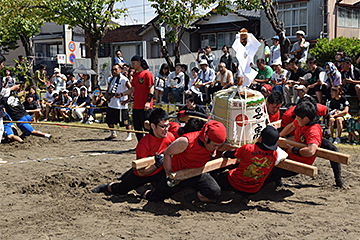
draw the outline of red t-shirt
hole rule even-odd
[[[253,193],[258,192],[264,183],[267,177],[270,173],[277,159],[278,155],[277,150],[263,150],[255,144],[246,144],[236,150],[235,157],[239,158],[240,162],[238,167],[229,171],[228,176],[228,180],[232,187],[238,190],[249,193]]]
[[[194,168],[198,168],[203,166],[211,159],[212,151],[209,151],[204,147],[199,144],[199,135],[201,131],[198,131],[194,132],[190,132],[183,135],[182,137],[186,137],[188,139],[189,143],[187,148],[184,152],[177,154],[172,157],[172,172],[174,172],[185,169]]]
[[[137,159],[146,158],[144,157],[154,156],[157,151],[158,154],[162,154],[166,149],[175,139],[174,135],[172,133],[168,132],[166,137],[164,138],[157,138],[151,134],[148,134],[141,139],[137,145],[136,150],[136,155]],[[146,176],[151,176],[159,172],[163,169],[163,166],[161,166],[152,173]],[[139,176],[137,172],[138,171],[134,171],[135,175]],[[140,176],[143,177],[147,177],[145,176]]]
[[[293,106],[287,110],[283,115],[281,121],[281,125],[282,127],[286,127],[289,124],[294,121],[295,117],[295,115],[294,111],[296,106]],[[317,103],[317,109],[318,107],[317,115],[320,116],[326,116],[327,112],[327,107],[324,105]]]
[[[279,111],[274,114],[273,115],[269,114],[269,117],[270,123],[277,121],[280,119],[280,111]]]
[[[174,135],[176,139],[179,138],[179,134],[178,131],[181,126],[179,123],[175,122],[170,122],[170,127],[168,131],[169,132],[170,132]]]
[[[144,109],[144,108],[148,95],[150,89],[149,86],[154,85],[154,78],[152,74],[149,70],[143,70],[142,72],[138,72],[134,73],[132,82],[131,83],[135,90],[134,95],[134,100],[133,109]],[[153,104],[153,100],[151,99],[150,105],[150,109],[152,108]]]
[[[320,146],[322,139],[322,130],[320,125],[318,124],[311,125],[300,127],[300,126],[296,120],[294,122],[295,128],[296,126],[295,132],[295,136],[294,141],[302,143],[307,145],[310,144],[315,144],[318,146]],[[314,163],[316,156],[306,157],[293,154],[289,153],[287,149],[287,151],[290,159],[299,162],[311,165]]]

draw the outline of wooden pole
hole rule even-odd
[[[228,159],[226,160],[222,158],[220,158],[207,162],[202,168],[186,169],[176,172],[176,179],[182,180],[196,176],[206,172],[212,171],[217,169],[226,167],[227,166],[232,165],[236,163],[236,159]],[[302,174],[313,177],[317,176],[317,167],[312,166],[286,159],[278,164],[277,167],[287,170]],[[154,157],[149,157],[141,159],[135,160],[132,163],[132,168],[135,170],[139,170],[155,163]]]
[[[144,131],[130,130],[122,129],[110,128],[104,127],[100,127],[84,125],[79,125],[67,124],[59,123],[41,122],[34,122],[16,121],[3,121],[3,123],[28,123],[32,125],[34,124],[41,125],[59,126],[64,127],[62,126],[68,127],[85,128],[89,129],[102,130],[111,130],[125,132],[138,133],[142,133],[146,134],[149,132]]]
[[[321,148],[318,148],[315,154],[316,157],[318,157],[330,160],[334,162],[336,162],[349,165],[351,162],[351,156],[346,154],[341,154],[343,153],[336,152]],[[288,140],[284,138],[279,138],[278,143],[279,147],[283,148],[288,149],[287,143],[295,147],[300,148],[307,146],[304,144],[289,140]]]

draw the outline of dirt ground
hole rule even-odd
[[[43,126],[36,125],[36,129],[53,134],[55,139],[49,140],[43,138],[29,137],[24,144],[14,143],[4,143],[0,145],[1,151],[0,157],[9,162],[0,166],[0,239],[143,239],[147,238],[164,239],[329,239],[360,239],[359,220],[360,172],[359,147],[340,145],[340,152],[352,154],[352,165],[342,167],[344,179],[351,187],[350,191],[336,188],[329,162],[323,159],[317,159],[316,164],[319,170],[319,176],[314,179],[304,176],[297,176],[283,181],[286,187],[272,191],[266,191],[256,196],[246,206],[241,202],[239,197],[232,193],[224,193],[219,203],[206,205],[199,207],[184,203],[183,196],[188,190],[178,193],[163,203],[153,203],[140,199],[139,195],[147,186],[131,192],[126,197],[112,196],[91,193],[91,189],[100,184],[110,182],[131,167],[131,161],[135,159],[135,148],[137,141],[125,142],[126,133],[118,133],[118,139],[111,141],[104,141],[110,132],[86,129]]]

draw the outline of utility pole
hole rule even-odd
[[[143,0],[143,14],[144,26],[146,24],[145,17],[145,0]]]

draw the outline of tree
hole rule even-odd
[[[39,5],[38,7],[50,10],[55,13],[55,17],[51,19],[59,24],[67,24],[72,28],[78,26],[82,28],[88,36],[90,40],[89,47],[90,47],[91,69],[98,73],[98,50],[100,41],[109,29],[114,29],[121,26],[111,20],[113,19],[119,19],[121,15],[125,13],[126,9],[114,9],[114,4],[124,0],[48,0],[43,5]],[[95,75],[92,79],[92,89],[97,85],[97,78]]]
[[[33,44],[31,39],[35,35],[39,33],[40,28],[43,24],[44,20],[42,17],[46,12],[31,8],[32,4],[37,4],[41,1],[35,0],[21,0],[17,1],[7,0],[3,0],[0,4],[0,46],[5,50],[13,50],[19,47],[17,44],[20,39],[25,51],[27,60],[29,65],[28,68],[27,75],[31,85],[35,87],[36,83],[33,77],[33,66],[35,54]]]
[[[182,0],[148,0],[154,4],[150,5],[155,9],[156,14],[158,14],[158,20],[152,24],[159,39],[162,54],[169,66],[171,71],[174,71],[174,65],[180,61],[180,53],[179,49],[182,37],[186,29],[196,20],[206,15],[206,13],[201,14],[200,11],[204,9],[208,9],[211,5],[218,1],[214,0]],[[173,63],[170,57],[167,46],[164,42],[166,40],[170,43],[174,43],[174,48],[175,64]],[[163,39],[161,35],[160,28],[161,26],[165,26],[168,26],[172,29],[166,33],[166,39]]]
[[[360,40],[354,37],[352,38],[338,37],[333,39],[329,42],[327,38],[318,39],[315,47],[310,50],[310,54],[318,60],[318,66],[323,67],[326,62],[336,62],[335,58],[336,52],[344,52],[344,55],[350,57],[353,61],[354,65],[356,61],[356,56],[360,51]]]

